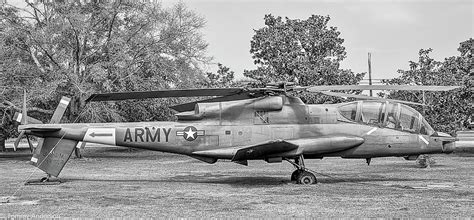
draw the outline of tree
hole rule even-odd
[[[3,5],[0,10],[0,42],[5,50],[0,51],[2,81],[0,86],[8,85],[13,87],[3,94],[12,102],[19,105],[21,90],[15,89],[19,87],[28,89],[29,96],[28,105],[43,109],[54,109],[62,95],[72,97],[68,115],[69,120],[96,122],[131,120],[161,120],[171,118],[171,113],[162,111],[167,105],[172,104],[174,100],[134,102],[121,102],[116,104],[100,103],[86,105],[84,101],[90,94],[100,92],[111,92],[190,87],[204,78],[201,66],[210,60],[205,54],[207,45],[203,40],[199,31],[205,24],[203,19],[187,9],[182,2],[171,8],[164,8],[152,3],[121,1],[104,2],[94,1],[84,4],[78,4],[68,1],[46,2],[37,4],[29,3],[26,10]]]
[[[350,70],[344,70],[340,69],[340,63],[346,56],[345,48],[341,44],[345,41],[339,37],[340,33],[336,27],[328,27],[330,16],[325,16],[313,15],[306,20],[293,19],[277,17],[270,14],[264,16],[266,26],[257,30],[251,41],[251,47],[250,51],[257,67],[255,70],[245,70],[243,75],[266,83],[272,81],[297,81],[301,86],[313,85],[358,84],[363,77],[364,73],[355,74]],[[313,96],[306,95],[303,97],[308,102],[324,102],[329,98],[317,99]],[[332,102],[337,99],[331,98]]]
[[[205,83],[207,87],[212,88],[221,88],[230,87],[234,85],[235,84],[234,79],[234,71],[232,71],[227,67],[220,63],[218,63],[218,69],[216,73],[209,72],[205,73],[207,74],[207,79]]]
[[[423,112],[427,120],[436,130],[454,134],[456,130],[460,130],[467,122],[472,113],[473,93],[472,94],[473,81],[469,75],[472,70],[472,60],[473,40],[471,39],[461,43],[461,45],[458,49],[461,55],[446,58],[443,62],[435,60],[428,55],[433,49],[421,49],[419,52],[419,58],[417,62],[413,61],[409,61],[410,70],[397,70],[401,75],[400,77],[383,81],[387,84],[433,85],[440,85],[447,86],[454,85],[461,86],[461,88],[453,91],[445,92],[424,92],[426,107],[414,106],[418,111]],[[394,91],[389,93],[388,97],[391,98],[423,103],[423,92],[399,91]]]

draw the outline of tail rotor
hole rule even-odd
[[[42,122],[36,119],[32,118],[27,115],[26,98],[26,90],[24,90],[22,113],[18,113],[18,112],[15,114],[14,119],[18,122],[23,125],[32,124],[43,124]],[[55,124],[60,123],[60,121],[65,112],[66,109],[71,99],[67,97],[63,96],[52,117],[50,121],[51,124]],[[26,137],[31,152],[33,152],[34,148],[35,148],[30,140],[28,135],[24,133],[26,132],[21,130],[20,134],[14,143],[14,150],[16,151],[22,138]],[[43,140],[39,138],[39,141],[38,146],[41,147],[42,145]]]
[[[16,113],[14,117],[16,121],[23,125],[29,124],[28,123],[29,120],[28,120],[26,104],[26,90],[24,90],[23,102],[22,113]],[[30,140],[28,135],[25,134],[25,131],[21,131],[20,134],[14,143],[14,150],[15,152],[18,147],[20,142],[25,135],[31,152],[33,152],[33,145]]]

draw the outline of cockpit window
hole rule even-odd
[[[383,116],[382,112],[383,108],[383,103],[377,102],[363,102],[362,105],[361,121],[368,124],[379,124],[383,120]]]
[[[420,133],[426,135],[431,135],[436,132],[435,131],[423,117],[422,120],[421,126],[420,130]]]
[[[357,104],[355,101],[354,103],[346,104],[348,105],[343,105],[339,107],[340,114],[344,117],[350,120],[355,121],[356,119],[357,108]]]
[[[387,106],[387,116],[386,127],[389,128],[397,129],[401,127],[400,126],[399,121],[397,116],[398,110],[398,104],[388,103]]]
[[[357,122],[372,125],[415,133],[419,133],[425,135],[431,135],[435,133],[435,131],[421,115],[419,112],[408,106],[398,103],[374,101],[360,101],[356,102],[348,103],[338,107],[340,114],[346,119]]]
[[[413,109],[403,105],[401,106],[400,121],[400,126],[401,130],[415,133],[418,129],[419,119],[418,120],[419,113]]]

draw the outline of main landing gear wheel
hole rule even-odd
[[[300,173],[300,174],[297,178],[297,183],[300,184],[307,185],[316,184],[317,182],[317,180],[314,174],[310,172],[306,171],[304,171]]]
[[[290,163],[295,166],[296,170],[291,174],[291,181],[296,181],[297,184],[301,184],[305,185],[316,184],[317,180],[314,174],[306,169],[304,163],[304,159],[302,155],[297,158],[294,159],[294,162],[289,159],[284,159],[286,160]]]
[[[305,171],[301,170],[298,169],[294,171],[291,175],[291,181],[296,181],[299,175],[303,172]]]

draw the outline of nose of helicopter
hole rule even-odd
[[[455,148],[456,150],[455,141],[451,141],[453,142],[443,142],[443,149],[444,153],[450,153],[454,152]]]
[[[448,154],[454,152],[455,148],[456,150],[456,146],[455,142],[457,141],[457,138],[453,137],[450,135],[445,133],[439,132],[437,132],[436,135],[430,137],[434,141],[430,142],[438,146],[432,146],[435,147],[441,147],[441,152],[444,153]]]

